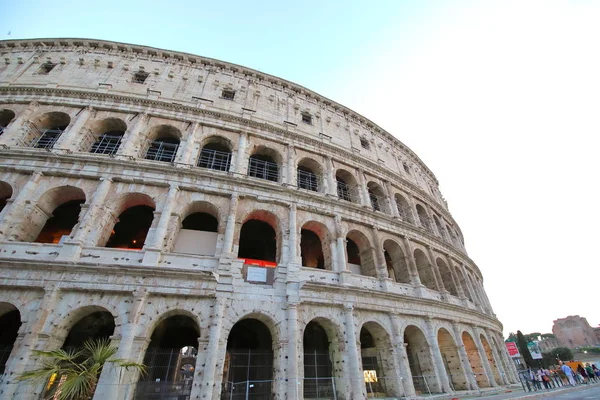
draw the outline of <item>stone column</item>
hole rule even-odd
[[[297,171],[296,167],[295,146],[291,145],[286,146],[287,157],[286,161],[287,165],[286,174],[285,178],[282,183],[289,186],[297,186]]]
[[[74,122],[70,124],[60,136],[52,148],[57,148],[63,150],[69,150],[71,151],[76,150],[75,145],[80,141],[74,141],[75,137],[80,133],[82,129],[89,119],[94,110],[92,106],[89,106],[82,109]]]
[[[361,205],[371,208],[372,207],[368,191],[365,177],[364,172],[362,169],[358,169],[358,178],[359,192],[361,199]]]
[[[295,264],[301,264],[301,259],[298,252],[299,246],[297,226],[297,207],[295,203],[291,203],[289,209],[289,224],[288,247],[288,258],[287,262]]]
[[[179,149],[180,154],[176,160],[176,164],[187,165],[191,165],[195,166],[196,163],[191,159],[194,149],[196,142],[196,135],[199,130],[200,125],[197,121],[190,126],[189,131],[184,143],[180,144]]]
[[[146,113],[142,113],[137,115],[137,119],[138,118],[133,127],[130,131],[125,133],[120,146],[117,152],[117,155],[127,156],[131,157],[136,158],[140,155],[140,151],[139,144],[142,139],[140,135],[142,131],[146,126],[149,120],[149,115]]]
[[[30,126],[29,120],[32,115],[37,109],[39,107],[39,103],[33,100],[21,114],[6,127],[0,138],[0,145],[6,145],[11,146],[24,145],[23,139],[25,138],[29,124]]]
[[[441,387],[444,393],[448,393],[452,391],[451,388],[448,375],[444,364],[437,337],[434,329],[433,322],[431,318],[425,318],[427,336],[429,337],[430,349],[431,349],[434,361],[434,367],[435,373],[437,380],[438,387],[442,386]]]
[[[351,391],[357,398],[366,398],[367,397],[362,367],[360,353],[359,355],[360,348],[354,322],[353,311],[353,306],[349,304],[345,304],[344,307],[345,329],[345,340],[347,343],[348,368]]]
[[[86,211],[82,215],[80,222],[76,231],[74,232],[73,239],[69,240],[70,243],[77,244],[81,247],[87,245],[96,245],[99,228],[97,225],[97,219],[98,215],[104,212],[104,206],[106,202],[106,198],[111,188],[112,180],[110,177],[100,178],[100,183],[97,188],[92,197]]]
[[[103,369],[93,398],[94,400],[115,399],[128,399],[127,394],[134,391],[139,373],[132,369],[125,369],[117,368],[113,363],[106,363]],[[134,350],[139,350],[139,346],[134,345],[139,322],[147,303],[148,297],[148,292],[142,288],[133,292],[133,299],[128,321],[121,326],[121,335],[118,344],[118,351],[114,358],[137,362],[142,362],[143,358],[143,354]]]
[[[242,175],[246,175],[248,166],[248,160],[246,156],[246,150],[248,138],[248,134],[245,132],[241,132],[239,138],[238,147],[236,156],[236,160],[235,164],[232,169],[232,172],[237,173]]]
[[[176,203],[179,190],[178,186],[175,184],[171,184],[165,201],[162,208],[157,226],[150,240],[147,240],[147,244],[144,245],[145,249],[143,261],[143,265],[157,265],[164,246],[164,241],[173,209]]]
[[[447,294],[448,293],[446,289],[442,278],[437,265],[435,256],[431,247],[432,246],[426,245],[430,261],[432,270],[434,271],[434,276],[436,281],[436,285],[438,289],[439,292],[443,294]]]
[[[302,384],[299,372],[299,343],[298,320],[297,304],[293,303],[288,303],[287,308],[287,326],[288,336],[287,369],[287,381],[288,385],[287,390],[288,395],[287,400],[299,400],[299,389]]]
[[[473,330],[475,343],[477,347],[479,353],[483,364],[485,373],[491,386],[498,386],[491,368],[491,366],[487,357],[487,353],[486,353],[482,343],[477,329],[475,327]]]
[[[384,186],[387,193],[386,194],[388,198],[388,202],[390,207],[390,211],[391,215],[395,218],[400,218],[400,213],[399,215],[398,207],[392,186],[390,182],[389,181],[385,181],[385,186]]]
[[[376,258],[377,265],[376,266],[377,278],[382,279],[389,278],[389,275],[387,271],[387,266],[386,264],[384,250],[381,241],[378,229],[375,225],[372,228],[372,234],[374,243],[374,247]]]
[[[220,378],[216,376],[217,372],[217,360],[219,356],[219,344],[221,339],[222,327],[226,298],[222,296],[216,295],[213,314],[209,331],[209,340],[205,351],[202,347],[198,349],[198,358],[195,373],[196,373],[195,380],[198,384],[194,383],[190,398],[193,399],[210,399],[215,387],[220,387]],[[204,357],[200,357],[202,353],[206,353]]]
[[[407,237],[402,235],[402,239],[407,254],[405,254],[406,263],[409,268],[410,277],[411,283],[413,287],[422,287],[423,285],[420,280],[420,277],[416,265],[413,254],[413,250]]]
[[[511,384],[512,383],[516,383],[520,380],[517,375],[516,367],[513,361],[508,354],[502,335],[491,331],[488,331],[490,335],[495,337],[495,342],[500,346],[498,350],[504,362],[505,370],[508,374],[507,376]]]
[[[455,321],[451,322],[456,339],[457,343],[459,359],[463,366],[463,368],[467,377],[467,381],[473,391],[479,389],[476,378],[470,363],[462,338],[462,332],[458,324]]]
[[[457,275],[455,271],[454,265],[452,262],[451,258],[446,253],[445,257],[448,264],[448,267],[452,273],[452,278],[457,291],[458,297],[463,301],[466,297],[461,283],[459,280]]]
[[[337,247],[337,260],[338,258],[337,272],[347,271],[346,246],[346,241],[343,235],[343,231],[341,222],[341,218],[338,214],[335,217],[336,237]]]
[[[29,216],[26,212],[39,183],[43,175],[40,170],[34,171],[29,179],[11,203],[6,205],[8,212],[4,214],[4,217],[0,224],[1,229],[0,234],[0,239],[7,240],[20,240],[20,230],[21,232],[23,218]]]
[[[501,359],[494,345],[495,342],[487,329],[483,329],[489,339],[488,344],[490,347],[495,364],[499,372],[501,380],[500,385],[507,385],[509,382],[507,372],[504,367]]]
[[[324,181],[326,183],[326,187],[324,191],[327,195],[337,198],[337,185],[335,177],[335,173],[333,165],[333,161],[331,156],[326,156],[326,175]]]
[[[402,334],[402,325],[400,319],[397,315],[391,314],[389,315],[391,322],[393,339],[393,345],[397,351],[397,358],[398,362],[401,386],[404,392],[404,397],[409,398],[414,398],[416,395],[406,348],[408,344],[404,343],[404,338]]]
[[[33,385],[29,382],[20,382],[16,381],[16,377],[26,371],[35,367],[37,357],[33,356],[32,351],[36,349],[39,350],[48,350],[50,349],[37,347],[41,332],[48,318],[56,308],[57,298],[61,288],[53,284],[48,284],[44,289],[44,295],[40,304],[30,304],[31,309],[27,309],[27,314],[21,316],[23,323],[19,330],[19,334],[15,342],[6,366],[2,381],[0,396],[6,399],[16,399],[39,398],[39,393],[35,397],[34,393],[40,385]]]
[[[233,257],[233,249],[232,249],[236,223],[236,217],[237,209],[239,201],[239,196],[237,192],[232,192],[229,209],[225,230],[221,257]]]

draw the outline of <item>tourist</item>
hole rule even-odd
[[[568,382],[571,386],[575,386],[574,374],[572,369],[571,368],[571,367],[566,364],[563,364],[561,367],[562,372],[564,373],[567,378]]]

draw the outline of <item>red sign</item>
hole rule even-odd
[[[508,351],[510,357],[520,357],[520,355],[519,351],[515,342],[505,342],[506,347]]]

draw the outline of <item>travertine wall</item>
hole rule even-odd
[[[0,385],[1,395],[37,399],[40,389],[15,382],[15,376],[36,364],[33,349],[60,348],[76,321],[98,310],[108,311],[115,319],[114,341],[119,347],[119,356],[141,362],[155,327],[171,315],[184,315],[196,322],[201,334],[191,399],[219,399],[229,331],[242,319],[253,318],[265,324],[271,333],[273,356],[273,394],[276,399],[302,399],[304,327],[315,320],[327,331],[338,398],[359,400],[368,396],[362,373],[360,331],[366,328],[375,340],[388,396],[418,396],[423,378],[433,393],[507,384],[517,378],[502,342],[501,327],[484,292],[481,273],[466,253],[461,231],[449,212],[433,174],[406,146],[365,118],[298,85],[236,65],[182,53],[102,41],[61,39],[0,42],[0,109],[15,113],[0,135],[0,196],[8,199],[0,214],[0,315],[18,309],[22,322]],[[248,283],[242,273],[244,261],[237,258],[242,226],[248,219],[263,220],[275,230],[277,254],[273,285]],[[200,210],[218,219],[217,246],[214,256],[194,256],[172,252],[184,217]],[[154,208],[154,217],[143,248],[137,251],[105,247],[120,214],[135,204]],[[79,220],[67,238],[58,244],[33,243],[55,208],[71,199],[83,199]],[[128,399],[134,395],[136,374],[105,368],[95,398]],[[231,150],[231,165],[228,171],[197,167],[202,148],[217,139]],[[301,230],[312,230],[320,239],[325,260],[323,269],[302,267]],[[275,182],[248,176],[249,157],[266,149],[278,165],[279,174]],[[153,140],[167,130],[179,143],[172,163],[144,159]],[[89,153],[101,135],[119,125],[125,132],[115,155]],[[56,121],[68,126],[48,149],[30,147]],[[298,188],[298,165],[310,166],[318,180],[317,191]],[[351,273],[347,267],[346,240],[353,240],[359,248],[362,274]],[[338,197],[336,175],[343,176],[355,195],[347,201]],[[143,83],[134,82],[141,70],[149,74]],[[417,357],[422,377],[410,371]]]
[[[598,344],[599,342],[594,331],[586,319],[577,315],[575,316],[568,316],[568,317],[555,320],[553,326],[552,331],[558,341],[563,345],[570,348],[573,348],[581,346],[593,346]]]

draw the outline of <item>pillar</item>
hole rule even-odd
[[[286,162],[287,166],[285,179],[282,179],[282,184],[290,186],[297,186],[297,171],[296,166],[295,147],[292,145],[288,145],[286,148],[287,157],[286,158]]]
[[[89,119],[94,110],[92,106],[89,106],[82,109],[74,122],[70,124],[57,140],[53,147],[64,150],[76,150],[76,145],[80,142],[74,140],[81,131]]]
[[[189,399],[210,399],[213,392],[216,386],[220,386],[220,378],[216,376],[217,372],[217,360],[219,356],[219,344],[221,340],[222,327],[226,298],[222,296],[217,295],[214,305],[213,314],[209,331],[209,336],[208,343],[205,350],[201,348],[198,349],[198,354],[196,370],[195,382]],[[201,358],[201,352],[206,354]]]
[[[431,349],[434,361],[434,366],[436,377],[438,381],[438,388],[441,383],[441,387],[444,393],[448,393],[452,391],[450,386],[449,379],[443,360],[433,323],[432,318],[426,318],[425,321],[427,336],[429,337],[430,349]]]
[[[302,383],[299,372],[299,343],[298,320],[297,304],[293,303],[288,303],[287,308],[287,327],[288,337],[287,360],[287,400],[299,400],[299,390]]]
[[[452,278],[457,291],[458,297],[463,301],[466,297],[463,289],[462,284],[459,280],[457,275],[455,271],[454,264],[453,264],[451,259],[447,253],[445,257],[448,264],[448,267],[452,274]]]
[[[474,340],[483,363],[485,373],[491,386],[498,386],[492,371],[491,366],[487,357],[487,353],[486,353],[482,343],[477,329],[474,327],[473,332],[475,336]]]
[[[470,363],[462,338],[462,332],[457,322],[451,322],[452,326],[456,339],[460,361],[467,376],[467,381],[473,391],[479,389],[476,378]]]
[[[407,344],[405,343],[401,328],[402,326],[400,319],[397,315],[390,314],[393,338],[393,344],[397,351],[397,356],[401,386],[404,391],[404,397],[408,398],[412,398],[416,396],[406,348]]]
[[[143,262],[144,265],[157,265],[161,252],[163,251],[164,241],[173,209],[176,203],[179,190],[178,186],[175,184],[171,184],[165,202],[164,202],[158,223],[153,235],[149,241],[147,240],[144,246],[145,250]]]
[[[427,247],[428,253],[430,261],[432,270],[433,269],[437,287],[439,292],[443,293],[444,294],[448,292],[445,288],[443,280],[439,271],[439,269],[437,265],[435,256],[431,247],[431,246],[427,245]]]
[[[232,192],[231,197],[228,216],[227,217],[221,257],[233,257],[232,253],[233,251],[233,240],[235,231],[236,223],[236,217],[237,209],[239,201],[239,196],[237,192]]]
[[[413,287],[422,287],[423,285],[421,282],[415,262],[412,247],[407,237],[402,235],[402,240],[404,244],[405,249],[406,249],[405,253],[406,263],[409,268],[411,283]]]
[[[372,230],[372,234],[374,243],[374,247],[377,265],[376,266],[377,277],[380,279],[389,278],[386,265],[384,251],[381,241],[378,229],[376,226],[373,226],[371,230]]]
[[[0,145],[16,146],[25,144],[23,141],[27,132],[26,132],[30,124],[29,120],[32,115],[39,108],[39,102],[34,101],[29,103],[28,107],[10,123],[8,127],[5,128],[0,138]]]
[[[370,200],[370,198],[368,192],[364,173],[362,169],[358,169],[358,176],[359,194],[361,198],[361,205],[371,208],[372,206]]]
[[[507,385],[509,382],[507,373],[503,365],[503,362],[500,357],[495,345],[495,340],[492,340],[492,336],[489,334],[489,330],[485,329],[484,328],[484,332],[488,338],[488,344],[490,347],[494,361],[499,372],[501,379],[500,385]]]
[[[92,197],[85,213],[81,216],[81,220],[73,237],[69,242],[82,245],[82,246],[89,245],[97,245],[98,227],[96,218],[98,214],[103,213],[104,206],[106,202],[106,198],[111,188],[112,180],[110,177],[102,177],[98,186]]]
[[[385,185],[384,185],[388,199],[388,203],[390,207],[390,211],[391,215],[395,218],[400,218],[400,213],[399,215],[398,207],[392,186],[390,182],[388,181],[384,181]]]
[[[328,195],[337,198],[337,183],[335,177],[335,173],[333,164],[333,160],[331,156],[326,156],[325,160],[326,166],[325,170],[326,176],[323,182],[326,182],[326,186],[324,192]]]
[[[241,132],[239,138],[238,147],[237,151],[235,164],[232,169],[232,172],[244,175],[248,174],[247,173],[248,161],[246,155],[246,150],[248,138],[248,134],[245,132]]]
[[[195,165],[195,163],[192,159],[192,155],[195,147],[196,141],[196,136],[200,126],[199,122],[195,122],[189,127],[188,134],[185,140],[185,143],[180,144],[178,151],[181,152],[176,160],[176,164],[187,165]]]
[[[345,340],[347,343],[347,351],[349,376],[351,392],[353,395],[352,399],[359,398],[366,398],[366,389],[364,383],[364,378],[360,361],[358,339],[353,314],[353,306],[348,304],[344,305],[345,333]]]
[[[337,258],[338,262],[337,267],[337,272],[347,271],[346,246],[346,242],[341,222],[341,217],[336,214],[335,219],[337,250]]]
[[[141,140],[140,136],[141,132],[146,126],[150,116],[146,113],[142,113],[137,115],[137,120],[134,125],[130,131],[125,133],[123,140],[117,152],[117,155],[127,156],[135,158],[139,156],[139,150],[140,150],[137,146]]]
[[[33,197],[34,192],[38,189],[38,185],[43,175],[40,170],[34,171],[29,179],[14,199],[10,205],[10,209],[7,209],[8,213],[4,214],[4,219],[0,222],[2,229],[0,232],[0,238],[7,240],[20,240],[20,230],[23,217],[29,217],[25,212]]]
[[[288,258],[287,262],[300,265],[301,263],[301,258],[299,255],[299,246],[300,246],[298,238],[297,221],[297,206],[295,203],[291,203],[289,209],[289,221],[288,248]]]

